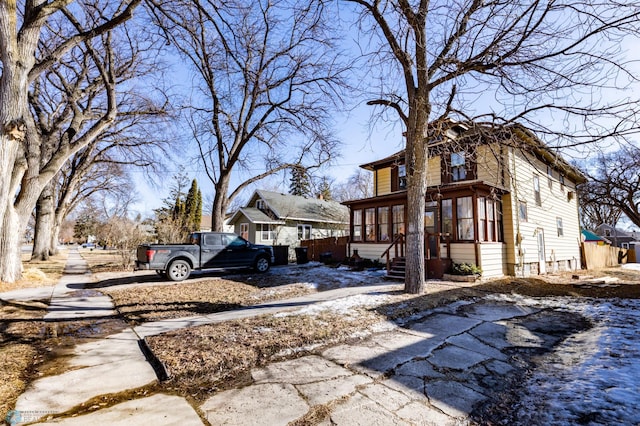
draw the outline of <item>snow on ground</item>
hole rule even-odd
[[[511,298],[514,302],[544,308],[562,309],[580,313],[593,322],[593,328],[569,337],[544,359],[543,365],[535,371],[523,388],[520,402],[514,409],[517,413],[517,424],[528,425],[572,425],[577,424],[600,425],[640,425],[640,335],[637,330],[640,325],[640,300],[618,299],[533,298],[499,296],[502,300]]]

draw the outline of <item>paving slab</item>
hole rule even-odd
[[[479,363],[490,359],[490,356],[453,345],[447,345],[435,351],[434,351],[429,360],[435,367],[446,368],[456,370],[466,370]]]
[[[159,394],[125,402],[92,413],[75,417],[57,419],[37,424],[42,425],[81,426],[102,426],[106,425],[117,426],[143,425],[168,426],[200,425],[204,424],[194,409],[183,398],[170,395]]]
[[[301,397],[293,385],[280,383],[267,383],[263,384],[253,385],[244,388],[225,391],[215,395],[199,407],[204,412],[207,419],[212,425],[241,425],[245,426],[280,425],[285,425],[305,415],[310,407]]]
[[[93,397],[109,393],[115,393],[143,386],[156,381],[156,374],[147,362],[143,358],[135,360],[129,359],[72,370],[63,373],[55,376],[48,376],[38,379],[30,384],[26,391],[17,399],[16,410],[25,411],[35,411],[60,413],[68,410],[84,402]]]
[[[92,318],[108,317],[116,315],[111,298],[104,296],[95,296],[93,297],[56,297],[52,298],[49,305],[48,312],[44,317],[44,321],[56,321]]]
[[[428,378],[432,379],[437,378],[443,378],[444,375],[436,371],[433,366],[429,361],[421,359],[417,360],[413,360],[404,364],[395,370],[395,374],[402,376],[411,376],[421,378]]]
[[[415,334],[431,338],[439,337],[443,340],[449,336],[465,332],[481,323],[483,320],[442,313],[437,313],[427,317],[422,321],[416,323],[411,326],[408,331]]]
[[[341,426],[409,426],[409,423],[399,418],[381,405],[361,394],[358,393],[335,406],[330,415],[331,424]]]
[[[463,314],[469,317],[493,322],[498,320],[509,319],[530,315],[540,311],[540,309],[531,307],[518,305],[511,303],[506,303],[482,301],[477,303],[463,306],[458,309],[458,313]]]
[[[266,367],[252,370],[251,374],[255,383],[281,383],[300,384],[313,383],[319,381],[354,375],[351,371],[319,356],[306,356],[304,357],[270,364]]]
[[[370,400],[375,401],[391,412],[395,412],[412,401],[411,398],[404,393],[386,385],[385,383],[378,383],[374,384],[371,384],[361,388],[359,392],[368,397]]]
[[[337,400],[354,393],[359,387],[372,383],[372,379],[364,375],[357,374],[345,377],[341,377],[295,386],[298,390],[305,398],[311,406],[315,405],[326,404],[332,401]]]
[[[383,385],[402,393],[412,400],[421,401],[428,401],[425,392],[425,381],[424,379],[411,376],[392,376],[392,377],[381,382]]]
[[[465,419],[472,411],[475,405],[487,399],[486,396],[469,388],[458,382],[441,380],[437,381],[429,382],[426,385],[427,395],[431,404],[438,408],[451,417]]]
[[[0,299],[8,301],[22,301],[45,300],[50,300],[52,296],[55,286],[48,286],[46,287],[19,289],[9,291],[0,293]]]
[[[468,333],[464,333],[462,334],[453,336],[447,339],[446,342],[453,345],[488,356],[492,358],[504,361],[509,358],[499,350],[495,348],[485,344],[480,340],[474,336]]]
[[[418,402],[411,402],[396,412],[398,416],[414,425],[447,426],[466,426],[471,424],[470,421],[453,418],[447,415],[440,410],[436,408],[426,404]]]
[[[505,323],[483,322],[467,332],[477,338],[484,343],[499,350],[514,346],[507,341],[507,327]]]

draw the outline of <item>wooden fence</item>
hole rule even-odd
[[[607,245],[600,245],[589,243],[582,243],[582,248],[584,267],[589,270],[614,266],[631,261],[635,261],[635,251],[624,249]]]
[[[327,237],[329,238],[305,240],[300,241],[300,246],[308,248],[307,255],[308,259],[314,261],[321,261],[330,254],[333,261],[343,261],[347,256],[347,249],[348,237]]]

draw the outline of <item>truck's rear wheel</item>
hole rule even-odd
[[[190,275],[191,269],[189,263],[183,260],[173,260],[170,264],[166,272],[168,278],[172,281],[182,281],[186,279]]]
[[[255,270],[260,273],[263,273],[268,271],[270,267],[270,264],[269,259],[263,256],[261,256],[256,259],[254,267]]]

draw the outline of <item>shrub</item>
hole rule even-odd
[[[482,275],[482,269],[474,264],[466,263],[454,263],[452,267],[452,274],[457,275]]]

